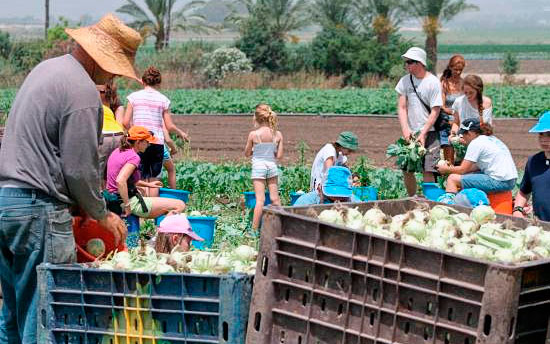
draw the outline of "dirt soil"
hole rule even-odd
[[[285,154],[282,163],[286,164],[296,162],[298,158],[297,145],[303,139],[310,148],[309,152],[306,157],[308,161],[312,161],[317,151],[326,143],[336,140],[338,133],[345,130],[350,130],[359,135],[360,151],[352,156],[365,155],[378,166],[393,166],[393,161],[386,161],[385,154],[387,146],[395,141],[400,135],[399,123],[396,117],[360,117],[340,116],[336,117],[320,116],[280,116],[280,129],[284,136]],[[248,132],[253,129],[251,116],[230,116],[195,115],[191,116],[175,116],[175,121],[178,126],[188,132],[191,138],[191,155],[202,160],[215,162],[231,160],[235,161],[244,160],[243,152]],[[510,148],[517,166],[522,170],[529,155],[536,153],[539,149],[536,135],[528,134],[528,130],[537,122],[532,119],[495,119],[495,132]]]

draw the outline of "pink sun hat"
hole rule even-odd
[[[164,233],[185,234],[189,236],[194,240],[199,241],[204,241],[204,239],[202,238],[193,231],[189,222],[185,214],[179,214],[175,215],[167,216],[160,222],[158,229],[158,233]]]

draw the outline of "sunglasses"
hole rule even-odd
[[[404,62],[408,65],[414,64],[418,62],[419,61],[411,60],[407,60]]]

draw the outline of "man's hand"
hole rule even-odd
[[[106,217],[98,221],[99,224],[113,234],[115,241],[115,245],[118,246],[121,242],[125,242],[127,234],[127,228],[125,223],[120,217],[115,214],[111,212],[107,212]]]
[[[420,144],[421,146],[425,147],[426,135],[428,134],[421,132],[420,132],[417,138],[417,140]]]
[[[408,128],[403,128],[402,131],[403,138],[408,142],[410,141],[412,133],[410,129]]]

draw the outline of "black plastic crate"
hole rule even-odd
[[[312,215],[331,207],[322,205],[311,207],[292,207],[265,210],[255,287],[251,308],[247,343],[331,344],[336,343],[364,344],[385,343],[414,344],[418,343],[455,344],[489,343],[494,344],[547,344],[547,331],[550,312],[550,260],[543,260],[515,265],[504,265],[448,253],[322,222]],[[417,200],[407,200],[373,202],[349,205],[364,211],[376,205],[387,214],[392,215],[403,213],[417,206]],[[498,215],[497,221],[511,220],[520,226],[527,227],[527,221]],[[469,214],[470,208],[454,207]],[[542,223],[545,229],[550,230],[550,223]],[[437,203],[425,202],[431,207]]]
[[[38,267],[38,276],[40,296],[39,321],[39,342],[67,344],[145,344],[244,343],[252,288],[253,276],[241,274],[216,275],[168,274],[155,275],[151,273],[102,270],[87,268],[77,265],[58,265],[44,264]]]

